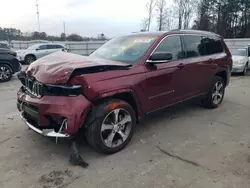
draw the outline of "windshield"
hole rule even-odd
[[[27,50],[32,50],[36,49],[39,45],[33,45],[29,47],[28,46]]]
[[[142,59],[146,52],[153,43],[157,37],[155,36],[123,36],[125,37],[121,37],[115,38],[109,41],[102,46],[90,55],[91,56],[105,59],[110,60],[119,61],[131,64],[135,64],[139,62]]]
[[[230,49],[231,54],[237,56],[235,55],[240,56],[247,56],[247,53],[246,49]]]

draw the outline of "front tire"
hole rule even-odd
[[[12,77],[13,73],[11,67],[5,64],[0,64],[0,82],[4,82],[9,81]]]
[[[136,117],[134,109],[127,102],[120,100],[114,99],[103,103],[97,107],[96,114],[97,117],[91,125],[89,125],[85,132],[86,139],[90,146],[99,152],[109,154],[115,153],[123,149],[128,143],[131,139],[133,135],[134,129],[136,122]]]
[[[248,64],[246,64],[246,65],[242,73],[240,73],[244,76],[247,75],[248,68]]]
[[[205,99],[205,100],[202,101],[204,106],[207,108],[213,109],[219,107],[219,106],[222,102],[224,97],[225,89],[225,82],[222,77],[216,76],[215,77],[210,91],[207,95]]]
[[[33,55],[27,55],[25,58],[25,62],[26,64],[30,64],[36,60],[35,56]]]

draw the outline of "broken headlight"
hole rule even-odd
[[[55,96],[77,96],[81,94],[81,86],[77,85],[70,85],[72,86],[64,85],[54,85],[46,84],[45,86],[44,84],[43,93],[44,95]]]

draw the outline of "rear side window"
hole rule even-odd
[[[173,57],[173,60],[180,59],[184,58],[184,53],[182,49],[181,39],[180,36],[171,36],[166,38],[160,43],[160,44],[155,51],[156,52],[165,52],[172,53]]]
[[[186,57],[189,58],[193,57],[197,57],[201,56],[205,54],[205,50],[204,45],[202,39],[202,37],[201,36],[185,35],[184,37],[183,35],[183,40],[186,51]]]
[[[52,45],[48,45],[48,49],[60,49],[65,48],[61,45],[53,44]]]
[[[205,54],[203,55],[210,55],[214,54],[221,53],[224,51],[223,48],[223,46],[221,40],[219,38],[205,37],[203,38],[203,42],[205,46]]]
[[[60,49],[65,48],[61,45],[55,45],[56,50],[57,49]]]

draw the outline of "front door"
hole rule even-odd
[[[42,57],[47,55],[48,53],[48,49],[46,44],[41,44],[43,45],[40,45],[36,52],[36,55],[37,59],[38,59]]]
[[[182,85],[185,80],[182,76],[183,75],[184,55],[180,36],[167,36],[158,46],[153,53],[164,52],[171,53],[174,59],[158,64],[147,64],[145,65],[147,81],[146,82],[146,93],[148,100],[148,107],[147,112],[150,112],[166,106],[178,101],[181,100],[180,93]]]

